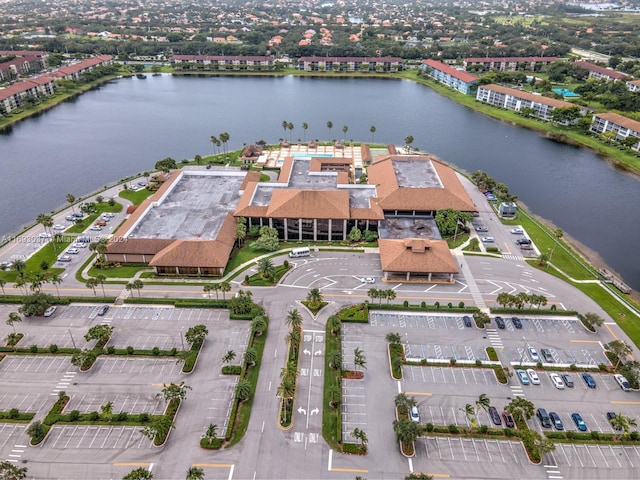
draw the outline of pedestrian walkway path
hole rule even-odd
[[[460,265],[465,281],[467,284],[475,304],[480,310],[489,312],[488,308],[483,298],[467,263],[462,252],[462,247],[460,247],[453,251]]]

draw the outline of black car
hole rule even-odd
[[[509,412],[505,411],[502,414],[503,419],[506,427],[509,428],[514,428],[515,426],[515,422],[512,416]]]
[[[613,427],[613,422],[614,422],[617,416],[618,415],[614,412],[607,412],[606,415],[606,417],[609,422]],[[618,426],[614,428],[619,431],[623,429],[619,426]]]
[[[548,349],[544,349],[544,348],[540,350],[541,354],[546,362],[549,363],[554,363],[554,359],[552,354],[550,350]]]
[[[521,238],[516,240],[516,244],[521,245],[529,245],[532,243],[530,239],[526,238]]]
[[[99,316],[103,316],[108,312],[109,308],[109,306],[108,305],[104,305],[98,310],[97,315]]]
[[[516,329],[522,329],[522,321],[517,317],[512,317],[512,319],[511,319],[513,324]]]
[[[466,327],[468,328],[472,327],[472,325],[471,318],[468,316],[464,316],[463,319],[463,321]]]
[[[501,417],[496,407],[490,406],[488,412],[492,420],[495,425],[500,425],[502,424]]]
[[[563,423],[560,418],[558,414],[555,412],[549,412],[549,417],[554,426],[556,430],[563,430],[564,428]]]
[[[495,321],[498,328],[501,329],[505,329],[506,325],[502,317],[495,317]]]
[[[561,375],[563,381],[568,388],[572,388],[574,387],[574,383],[572,377],[568,374],[565,373]]]

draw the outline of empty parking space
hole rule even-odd
[[[408,359],[447,360],[454,359],[474,362],[476,360],[488,360],[485,348],[479,346],[444,344],[430,344],[408,343],[405,346],[405,354]]]
[[[21,412],[38,412],[49,400],[49,394],[39,394],[16,393],[4,391],[0,393],[0,410],[8,411],[13,408],[17,408]]]
[[[166,335],[123,335],[117,330],[115,330],[110,340],[109,345],[113,345],[122,348],[126,346],[132,346],[137,350],[150,350],[157,346],[161,350],[182,349],[183,340],[177,335],[170,336]]]
[[[107,393],[102,392],[84,393],[72,396],[66,408],[66,411],[78,410],[82,413],[86,413],[95,411],[100,412],[101,406],[108,402],[113,402],[113,413],[126,412],[132,414],[146,413],[153,414],[162,414],[166,406],[165,402],[161,397],[157,396],[157,388],[152,390],[149,386],[149,394]]]
[[[70,357],[66,356],[12,356],[10,355],[0,362],[0,373],[16,373],[27,374],[54,373],[65,372],[71,368]]]
[[[48,447],[54,449],[154,449],[152,442],[140,433],[141,427],[127,426],[101,426],[79,425],[72,425],[68,426],[55,426],[51,429],[47,442]]]
[[[366,410],[366,401],[365,390],[363,386],[358,385],[356,381],[343,379],[342,382],[342,402],[341,406],[342,414],[342,436],[343,442],[354,443],[357,441],[352,434],[355,428],[365,430],[367,421]]]
[[[180,375],[182,365],[177,363],[174,358],[116,358],[103,356],[98,358],[92,369],[93,373],[105,375],[136,374],[140,376],[140,381],[144,381],[145,377],[164,378],[175,378]]]
[[[370,314],[370,325],[376,327],[385,327],[427,329],[463,329],[465,328],[462,316],[450,315],[444,315],[424,314],[401,312],[392,312],[392,313],[372,311]]]
[[[417,448],[423,448],[426,453],[428,459],[447,461],[446,460],[469,462],[478,462],[519,464],[526,460],[521,443],[503,440],[475,439],[447,437],[423,437],[417,441]]]
[[[227,428],[229,416],[232,405],[238,377],[234,375],[220,376],[216,381],[216,387],[210,399],[206,414],[206,420],[202,433],[204,434],[209,424],[213,424],[218,426],[218,432],[224,432]]]
[[[0,448],[3,452],[12,447],[17,443],[24,443],[28,441],[28,437],[26,436],[25,431],[28,425],[22,424],[0,423]]]
[[[497,381],[495,375],[492,370],[476,368],[457,368],[426,366],[403,366],[403,380],[408,381],[423,382],[427,384],[449,384],[472,385],[496,385]]]
[[[607,473],[607,478],[631,478],[627,476],[614,473],[617,470],[635,470],[640,464],[640,448],[636,446],[592,445],[574,444],[556,444],[556,449],[551,455],[559,467],[566,466],[579,469],[585,468],[594,469],[605,469],[613,471]]]

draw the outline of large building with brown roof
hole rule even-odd
[[[593,115],[593,120],[590,129],[593,132],[601,134],[608,132],[615,134],[615,139],[621,141],[630,138],[635,139],[636,143],[631,148],[640,152],[640,122],[613,112],[607,113],[598,113]]]
[[[174,172],[160,189],[135,210],[109,243],[106,256],[109,261],[149,263],[160,274],[203,275],[221,275],[234,248],[237,217],[245,217],[249,228],[267,226],[277,230],[279,238],[287,242],[348,241],[350,231],[355,227],[380,233],[380,252],[386,276],[407,278],[421,276],[429,281],[450,281],[458,270],[445,242],[441,240],[433,219],[438,210],[449,208],[472,213],[476,208],[454,171],[442,162],[430,156],[387,155],[379,157],[368,168],[368,184],[352,184],[353,160],[343,157],[286,156],[277,181],[261,182],[259,172],[192,170]]]

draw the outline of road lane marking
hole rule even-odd
[[[613,404],[630,405],[640,405],[640,401],[612,401],[609,403]]]
[[[432,393],[424,392],[419,392],[405,391],[404,394],[407,395],[411,395],[426,396],[430,396],[434,395]]]
[[[218,464],[212,463],[214,464],[204,463],[195,463],[191,465],[193,466],[191,467],[210,468],[229,468],[233,467],[234,464]]]
[[[573,343],[600,343],[599,341],[595,340],[579,340],[573,339],[569,341]]]
[[[336,472],[344,472],[363,473],[367,473],[370,472],[366,469],[362,469],[342,468],[333,468],[329,471]]]
[[[116,466],[137,467],[148,467],[153,464],[146,462],[117,462],[112,465]]]

